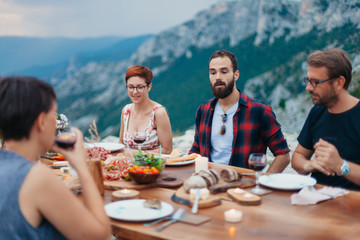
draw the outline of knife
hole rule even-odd
[[[200,188],[196,188],[196,194],[194,203],[192,209],[192,213],[195,214],[197,213],[198,209],[198,205],[200,197]]]
[[[175,193],[174,193],[171,198],[172,201],[183,204],[191,206],[191,204],[189,200],[178,197],[177,197]]]
[[[247,179],[239,182],[235,182],[227,184],[225,184],[215,187],[210,188],[210,192],[215,194],[227,191],[227,189],[231,188],[238,187],[244,188],[253,186],[255,185],[255,181],[251,179]]]
[[[186,155],[183,153],[180,154],[169,158],[170,159],[175,159]]]

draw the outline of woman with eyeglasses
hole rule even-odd
[[[134,103],[126,105],[122,110],[119,142],[123,144],[128,144],[132,149],[136,149],[141,145],[141,149],[154,152],[159,152],[159,145],[161,145],[161,152],[168,155],[172,150],[172,135],[171,126],[167,110],[163,106],[156,102],[152,101],[149,97],[149,93],[152,87],[152,81],[153,75],[150,69],[141,65],[136,65],[128,68],[125,78],[127,91],[130,99]],[[136,139],[135,133],[141,133],[145,133],[145,136],[143,140]]]

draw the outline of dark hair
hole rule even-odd
[[[14,76],[12,77],[7,77],[0,79],[0,133],[5,141],[9,139],[20,140],[24,138],[28,138],[32,127],[37,117],[43,112],[48,113],[56,100],[56,95],[53,88],[48,84],[39,80],[39,79],[31,77],[19,76]]]
[[[320,51],[319,50],[312,53],[308,56],[307,61],[308,65],[312,67],[326,67],[327,69],[329,78],[336,78],[342,76],[346,79],[345,80],[344,89],[348,89],[350,83],[352,78],[352,65],[348,55],[343,49],[335,48],[331,49]]]
[[[128,79],[132,77],[137,76],[145,79],[146,84],[149,85],[152,81],[153,75],[152,71],[148,68],[144,66],[140,65],[134,65],[127,70],[125,78],[126,84],[128,80]]]
[[[212,59],[220,57],[229,57],[232,63],[233,72],[236,72],[238,69],[238,63],[237,59],[234,54],[226,50],[217,50],[219,51],[215,51],[211,56],[209,60],[208,67]]]

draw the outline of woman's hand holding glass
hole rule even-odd
[[[83,135],[81,131],[75,127],[71,128],[71,134],[73,134],[75,139],[71,140],[72,144],[71,147],[64,148],[60,145],[57,143],[54,145],[53,150],[63,155],[69,162],[74,169],[77,170],[78,168],[87,167],[87,163],[86,161],[87,157],[87,153],[85,147],[83,139]],[[55,141],[56,143],[56,138]]]

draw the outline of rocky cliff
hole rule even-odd
[[[311,105],[309,97],[305,94],[301,79],[306,73],[305,59],[308,53],[318,48],[342,47],[350,53],[355,66],[354,70],[359,71],[360,51],[358,46],[360,15],[360,1],[350,0],[305,0],[301,1],[271,0],[243,0],[230,2],[222,2],[199,13],[191,20],[162,32],[145,41],[127,60],[116,62],[90,63],[80,69],[73,65],[68,65],[68,73],[58,86],[60,109],[69,116],[75,125],[86,128],[94,118],[99,124],[99,128],[103,134],[117,134],[121,109],[128,99],[125,89],[124,75],[128,67],[135,64],[143,64],[154,70],[154,99],[168,105],[173,127],[176,131],[183,131],[192,126],[196,107],[211,94],[207,81],[207,59],[213,51],[222,47],[234,52],[238,57],[242,67],[240,89],[244,88],[246,93],[271,105],[275,110],[282,125],[290,131],[298,131]],[[355,78],[352,90],[357,91],[359,78]],[[188,112],[175,105],[187,106]],[[188,102],[183,102],[189,97],[193,98]],[[203,80],[204,84],[196,83]],[[198,94],[194,95],[195,89]]]

